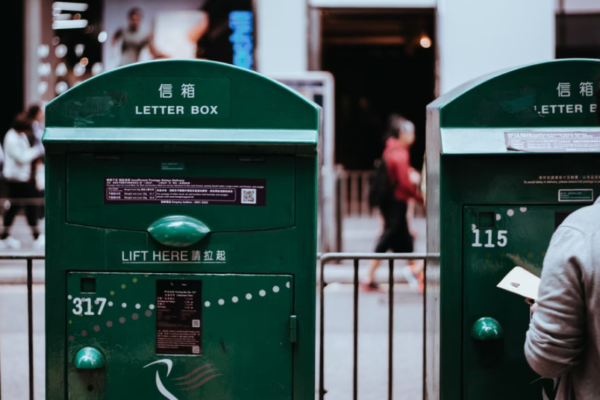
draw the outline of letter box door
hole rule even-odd
[[[292,342],[295,338],[293,311],[293,277],[288,275],[188,274],[98,273],[70,273],[68,277],[66,358],[69,399],[158,399],[180,400],[204,398],[225,399],[292,399]]]
[[[463,277],[464,287],[463,308],[464,312],[463,327],[463,383],[465,399],[542,399],[542,386],[552,383],[539,377],[528,365],[524,355],[524,345],[530,319],[529,307],[522,297],[495,287],[514,266],[520,266],[540,276],[544,257],[552,235],[556,228],[577,206],[512,206],[468,206],[464,208],[463,219]],[[484,317],[492,318],[498,322],[498,335],[481,339],[473,329],[475,322]]]

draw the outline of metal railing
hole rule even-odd
[[[45,255],[23,254],[25,255],[0,255],[0,260],[26,260],[27,264],[27,297],[28,331],[28,356],[29,378],[29,399],[34,400],[34,356],[33,349],[34,351],[33,342],[33,293],[32,295],[33,287],[33,260],[45,260]],[[0,373],[0,399],[2,398],[1,383],[1,370]]]
[[[338,186],[338,194],[337,198],[339,202],[338,207],[342,218],[351,216],[356,217],[369,217],[373,216],[373,211],[370,207],[368,201],[368,196],[370,184],[370,179],[374,171],[348,170],[344,170],[340,168],[336,171]]]
[[[353,400],[357,400],[358,396],[358,318],[359,282],[359,260],[388,260],[389,264],[388,289],[388,383],[387,387],[388,395],[388,400],[393,400],[393,362],[394,296],[394,260],[426,260],[427,254],[423,253],[328,253],[320,255],[320,300],[319,309],[320,313],[319,340],[319,379],[318,388],[319,400],[323,400],[326,392],[324,385],[324,350],[325,346],[324,341],[325,332],[324,325],[324,290],[326,285],[324,273],[325,265],[329,261],[353,260],[353,365]]]
[[[324,367],[325,363],[324,354],[325,343],[324,290],[326,285],[324,272],[326,264],[331,261],[352,260],[353,264],[353,395],[352,399],[357,400],[358,396],[358,323],[359,277],[359,260],[388,260],[389,273],[388,280],[388,400],[392,400],[393,392],[393,351],[394,341],[393,337],[394,321],[394,260],[426,260],[427,254],[423,253],[326,253],[319,255],[320,269],[320,280],[319,284],[320,302],[319,307],[320,313],[319,318],[319,379],[318,386],[319,400],[324,400],[325,393]],[[29,399],[34,400],[33,317],[33,260],[45,260],[45,255],[23,254],[25,255],[0,255],[0,260],[26,260],[27,272],[28,348],[29,384]],[[2,398],[1,385],[1,369],[0,372],[0,399]]]

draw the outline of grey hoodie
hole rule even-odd
[[[538,301],[538,307],[532,318],[525,345],[525,353],[530,366],[543,377],[560,379],[556,400],[581,400],[600,399],[600,198],[594,205],[580,209],[569,216],[554,233],[544,261]]]

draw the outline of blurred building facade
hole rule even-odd
[[[14,115],[26,105],[47,102],[77,84],[104,71],[134,62],[162,58],[201,58],[230,63],[290,82],[299,90],[326,107],[327,158],[323,165],[322,193],[329,193],[323,201],[337,221],[334,236],[341,232],[340,215],[356,213],[371,215],[365,202],[368,189],[368,173],[383,150],[386,121],[391,113],[401,114],[415,123],[416,141],[411,150],[411,161],[416,170],[422,167],[425,144],[425,108],[434,98],[474,78],[498,70],[554,58],[577,57],[600,58],[600,2],[596,0],[212,0],[10,0],[3,9],[13,22],[1,25],[7,57],[7,90],[0,97],[0,135],[6,132]],[[309,71],[328,71],[333,79],[323,78],[321,88],[298,89],[314,83]],[[337,249],[332,245],[325,250]]]
[[[13,60],[10,85],[17,98],[2,97],[0,124],[3,129],[21,105],[48,101],[77,83],[105,70],[121,65],[132,53],[140,61],[158,57],[205,58],[234,63],[271,75],[302,73],[311,70],[332,71],[336,85],[335,114],[336,129],[335,161],[348,169],[368,170],[382,149],[381,135],[386,118],[391,112],[401,113],[415,122],[418,138],[413,153],[413,165],[420,167],[424,146],[424,106],[434,98],[475,77],[500,69],[554,58],[579,56],[600,57],[600,3],[594,0],[491,0],[483,2],[474,0],[274,0],[87,0],[58,2],[51,0],[17,0],[9,2],[16,20],[24,20],[25,32],[15,32],[12,25],[4,25]],[[132,21],[129,12],[138,8],[138,34],[123,35]]]

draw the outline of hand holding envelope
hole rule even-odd
[[[533,301],[537,300],[540,282],[540,278],[521,267],[517,266],[508,273],[497,286],[497,287],[519,295],[525,297],[528,304],[534,306]]]

